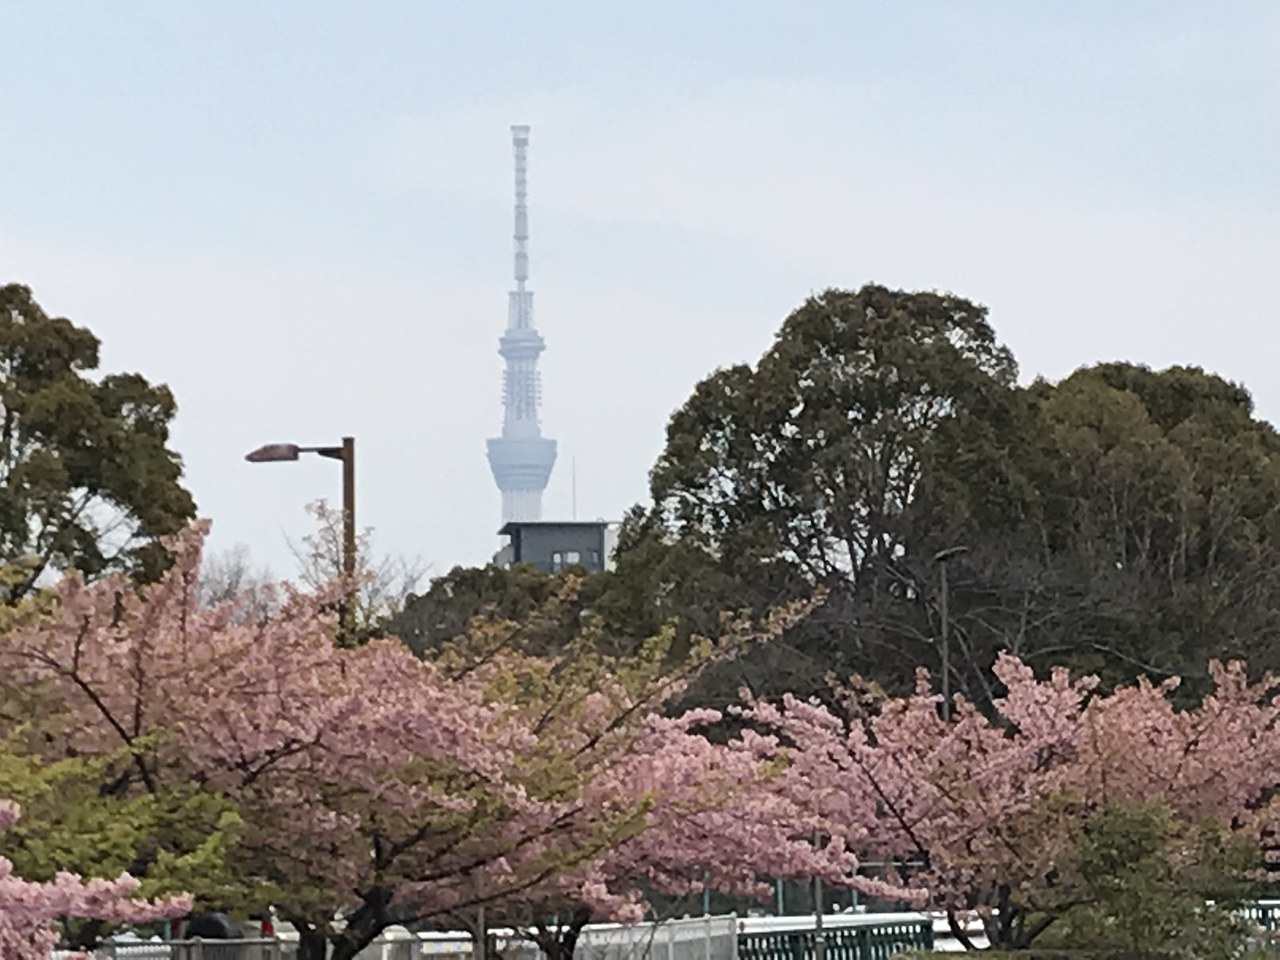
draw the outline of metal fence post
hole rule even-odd
[[[823,889],[821,877],[816,875],[813,879],[814,909],[814,933],[813,960],[826,960],[826,947],[823,912]]]

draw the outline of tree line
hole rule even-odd
[[[203,537],[167,436],[173,397],[137,376],[92,378],[97,342],[87,331],[43,313],[25,288],[0,288],[0,351],[6,420],[2,526],[7,593],[0,629],[1,874],[27,878],[0,885],[0,941],[14,958],[42,958],[51,939],[89,947],[120,922],[145,923],[195,907],[253,914],[272,908],[300,932],[302,957],[349,960],[390,924],[468,926],[483,953],[487,923],[516,927],[554,960],[568,960],[586,922],[651,916],[663,897],[706,888],[766,896],[771,878],[804,878],[945,912],[962,940],[975,913],[990,944],[1009,949],[1071,944],[1132,953],[1157,944],[1166,956],[1235,956],[1248,932],[1232,910],[1256,893],[1273,858],[1280,765],[1271,639],[1276,431],[1254,416],[1246,390],[1199,370],[1106,364],[1024,387],[981,307],[954,296],[867,288],[816,295],[791,315],[760,362],[713,372],[674,416],[651,480],[652,501],[627,515],[612,572],[544,574],[527,567],[455,569],[402,606],[374,590],[356,635],[345,635],[334,610],[347,584],[226,583],[211,593]],[[948,701],[940,696],[943,561],[947,574]],[[111,879],[96,900],[72,875]],[[324,513],[308,557],[325,556]]]
[[[622,636],[673,622],[682,636],[718,636],[725,614],[758,616],[779,604],[822,593],[825,602],[775,644],[724,666],[698,688],[696,701],[723,706],[744,686],[757,694],[824,694],[829,678],[859,673],[892,693],[910,692],[918,665],[942,670],[941,554],[947,567],[950,687],[985,705],[999,692],[990,669],[1003,650],[1041,670],[1058,665],[1100,676],[1106,684],[1180,676],[1188,698],[1209,688],[1209,660],[1244,656],[1257,671],[1280,667],[1280,434],[1255,414],[1247,389],[1190,365],[1159,371],[1120,361],[1081,368],[1060,382],[1018,383],[1014,355],[999,342],[983,307],[953,295],[894,291],[870,284],[857,291],[830,290],[809,299],[788,318],[759,362],[719,369],[703,380],[669,422],[666,446],[650,474],[651,503],[632,509],[622,525],[614,570],[584,585],[584,603]],[[553,579],[531,572],[457,569],[431,586],[402,630],[420,643],[436,641],[486,610],[517,611]]]

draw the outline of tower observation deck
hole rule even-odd
[[[515,166],[515,242],[514,273],[516,288],[510,292],[507,328],[499,341],[499,352],[506,362],[503,389],[504,416],[501,436],[487,440],[488,461],[496,483],[502,494],[502,519],[504,523],[515,521],[535,521],[541,519],[541,499],[555,462],[557,450],[555,440],[542,437],[539,416],[541,388],[537,362],[545,344],[533,323],[533,292],[527,288],[528,271],[527,152],[529,140],[529,126],[512,126]]]

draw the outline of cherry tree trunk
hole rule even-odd
[[[584,908],[578,908],[567,923],[557,928],[539,931],[533,938],[545,956],[545,960],[573,960],[577,942],[582,930],[592,917],[591,911]]]

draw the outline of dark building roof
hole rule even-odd
[[[540,528],[581,528],[585,529],[596,528],[605,528],[609,526],[609,522],[604,520],[586,521],[554,521],[541,520],[537,521],[509,521],[497,532],[501,535],[509,536],[516,533],[518,529],[533,527]]]

